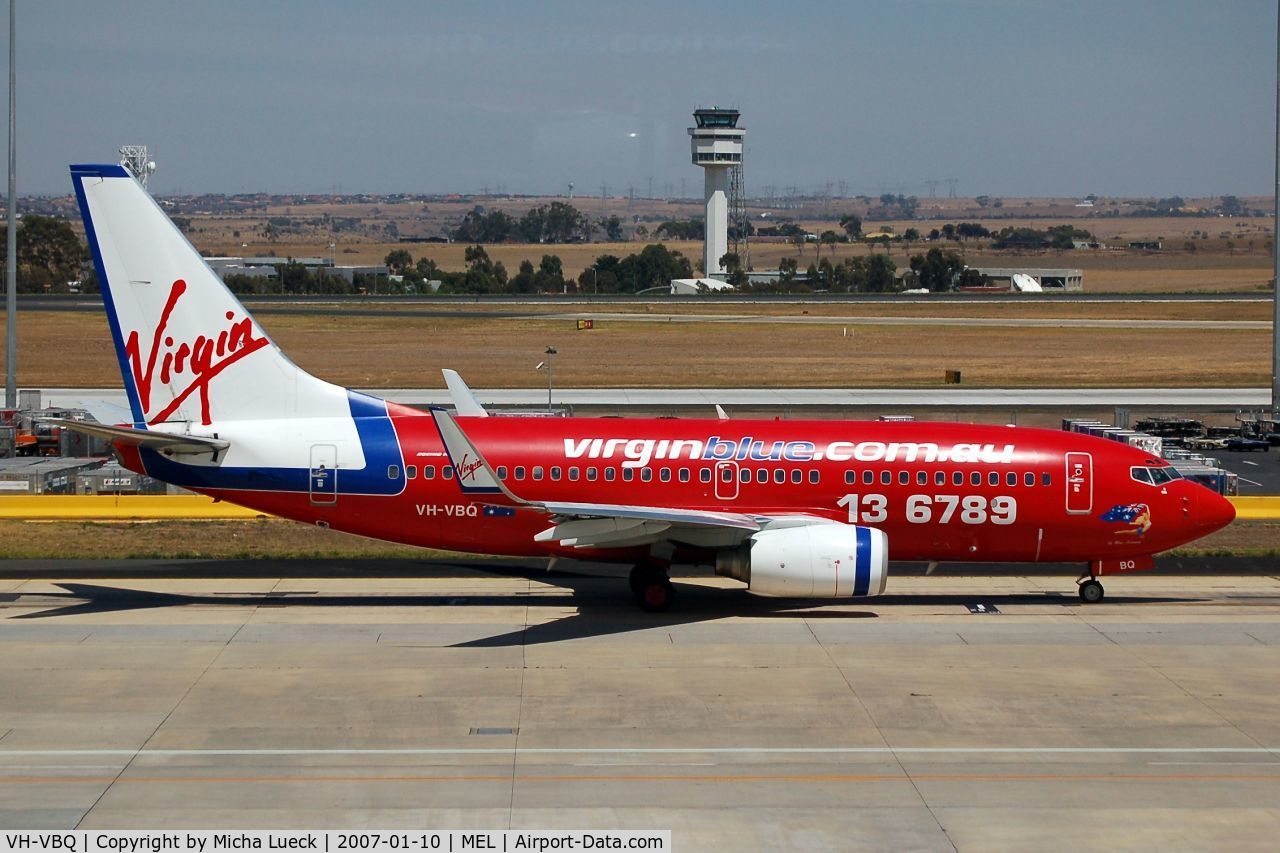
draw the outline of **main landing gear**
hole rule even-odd
[[[1098,603],[1102,601],[1104,597],[1105,591],[1102,584],[1093,576],[1089,573],[1085,573],[1077,580],[1079,597],[1083,603],[1090,604]]]
[[[676,592],[664,568],[650,564],[640,563],[632,568],[629,579],[632,592],[641,608],[647,612],[663,612],[669,609],[674,601]]]

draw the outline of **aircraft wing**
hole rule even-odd
[[[583,548],[606,548],[627,547],[663,541],[672,541],[708,548],[733,547],[767,526],[771,526],[775,519],[728,512],[622,505],[526,500],[511,492],[448,412],[442,409],[431,409],[461,489],[465,492],[493,494],[496,504],[541,511],[550,517],[551,526],[535,536],[536,541],[556,541],[562,545]],[[809,519],[816,524],[822,519]]]
[[[535,541],[556,541],[562,546],[602,548],[640,545],[666,540],[704,547],[730,547],[739,544],[764,527],[767,520],[736,513],[606,504],[542,502],[536,505],[553,516],[553,525],[535,536]]]
[[[207,437],[168,433],[155,430],[146,430],[123,426],[112,426],[96,423],[54,418],[49,418],[45,421],[74,431],[130,446],[141,447],[174,454],[192,454],[211,453],[216,455],[230,446],[229,441]]]

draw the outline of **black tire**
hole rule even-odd
[[[676,594],[675,588],[667,578],[663,577],[654,580],[641,587],[637,595],[640,606],[645,612],[654,613],[664,612],[670,609],[675,600]]]
[[[634,597],[642,609],[647,612],[664,612],[670,608],[675,598],[675,589],[664,570],[650,565],[638,564],[632,570],[629,576],[629,584]]]
[[[1079,585],[1079,595],[1082,602],[1088,604],[1093,604],[1101,602],[1104,598],[1105,592],[1102,584],[1095,579],[1091,579],[1084,582]]]

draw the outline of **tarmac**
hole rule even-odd
[[[1280,576],[1265,573],[1174,575],[1157,572],[1106,579],[1107,599],[1097,606],[1080,604],[1069,573],[891,576],[889,596],[840,604],[777,601],[750,597],[730,581],[699,575],[675,578],[681,595],[671,613],[639,613],[616,569],[566,564],[545,575],[527,563],[467,560],[405,562],[382,574],[379,563],[55,562],[0,564],[0,826],[7,828],[596,828],[671,829],[676,850],[886,850],[1275,849],[1280,817]]]

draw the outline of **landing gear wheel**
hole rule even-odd
[[[638,565],[631,572],[629,579],[632,592],[637,602],[644,611],[653,613],[664,612],[670,608],[675,598],[676,592],[665,572],[650,566]]]
[[[1104,597],[1104,589],[1101,583],[1095,579],[1091,579],[1083,582],[1079,586],[1079,596],[1082,602],[1089,604],[1097,603],[1102,601]]]

